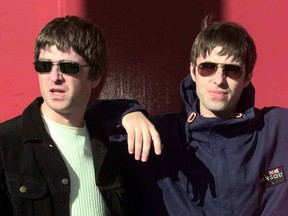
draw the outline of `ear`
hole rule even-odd
[[[91,88],[96,88],[99,84],[102,78],[102,76],[101,76],[96,79],[91,81]]]
[[[192,78],[192,79],[195,83],[195,69],[192,63],[190,63],[190,74]]]
[[[244,87],[246,87],[250,84],[252,76],[252,73],[249,73],[247,77],[245,79],[244,83]]]

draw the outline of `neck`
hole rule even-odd
[[[232,117],[230,116],[236,112],[236,109],[234,107],[227,110],[219,110],[221,111],[213,110],[209,110],[206,108],[201,107],[201,104],[200,106],[200,110],[199,108],[200,113],[203,117],[210,118],[217,117],[223,119],[221,120],[226,120]]]
[[[85,111],[82,111],[82,112],[78,110],[77,113],[73,112],[63,112],[55,110],[52,109],[47,106],[47,104],[43,103],[41,106],[41,111],[42,115],[51,120],[60,124],[66,125],[67,126],[80,127],[84,127],[85,123],[84,122],[84,117]]]

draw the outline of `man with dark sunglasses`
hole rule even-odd
[[[86,112],[92,89],[99,85],[106,61],[106,50],[103,36],[99,28],[92,23],[75,16],[65,16],[67,17],[52,19],[41,31],[36,40],[35,51],[34,55],[35,59],[34,66],[38,76],[41,95],[25,109],[22,115],[0,124],[0,214],[7,216],[11,215],[32,216],[47,216],[130,215],[136,215],[135,211],[141,203],[141,189],[134,180],[133,171],[129,165],[130,158],[126,147],[118,143],[114,144],[107,138],[101,123],[89,118]],[[128,131],[136,137],[129,142],[136,145],[135,139],[149,143],[152,139],[159,148],[157,154],[161,149],[158,134],[153,125],[142,115],[138,113],[137,122]],[[121,109],[114,110],[98,109],[98,114],[103,116],[107,113],[116,116],[129,110],[140,109],[134,101],[121,100]],[[136,159],[146,160],[145,152],[139,151],[135,155]],[[110,120],[106,114],[106,123]],[[130,147],[133,153],[136,148]],[[149,151],[149,147],[145,146],[146,151]],[[94,108],[100,107],[94,104]]]
[[[203,21],[204,27],[195,40],[192,47],[190,63],[190,74],[183,81],[181,85],[181,94],[183,101],[183,110],[179,113],[171,113],[151,118],[160,134],[164,148],[160,157],[152,158],[145,164],[141,164],[139,173],[146,187],[147,194],[158,215],[186,216],[197,215],[214,216],[235,215],[239,216],[278,215],[287,215],[288,211],[287,199],[288,195],[288,184],[287,180],[288,170],[288,134],[287,130],[288,122],[288,110],[283,108],[271,107],[259,109],[254,106],[254,89],[251,83],[252,73],[257,58],[256,47],[251,37],[246,30],[237,23],[229,22],[209,22],[209,18]],[[125,124],[130,124],[133,113],[124,117]]]

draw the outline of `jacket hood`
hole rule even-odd
[[[182,80],[180,88],[180,92],[183,104],[182,107],[182,112],[188,113],[188,114],[192,112],[192,110],[195,110],[195,103],[198,99],[198,97],[196,93],[196,85],[194,81],[192,79],[190,74],[187,76]],[[250,108],[254,106],[255,98],[255,90],[253,85],[250,81],[250,84],[245,88],[244,89],[238,103],[238,111],[240,112],[244,112]]]

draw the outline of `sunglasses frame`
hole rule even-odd
[[[79,73],[81,67],[90,67],[90,65],[82,65],[76,62],[70,61],[64,61],[54,62],[47,60],[35,60],[33,64],[36,71],[37,72],[41,74],[44,73],[50,73],[52,70],[53,65],[55,65],[59,67],[61,73],[65,74],[74,75]],[[43,63],[49,64],[44,66],[42,65],[42,68],[46,68],[49,70],[40,70],[40,66],[37,64],[42,64]],[[70,66],[70,70],[66,68],[69,66]],[[71,68],[71,66],[73,67],[75,68]]]
[[[209,77],[214,75],[217,72],[218,68],[222,68],[223,72],[224,73],[226,77],[228,77],[232,79],[239,79],[245,71],[241,66],[234,64],[217,63],[211,62],[203,62],[195,66],[199,67],[198,68],[198,72],[201,76],[205,77]],[[205,66],[206,64],[206,68]]]

